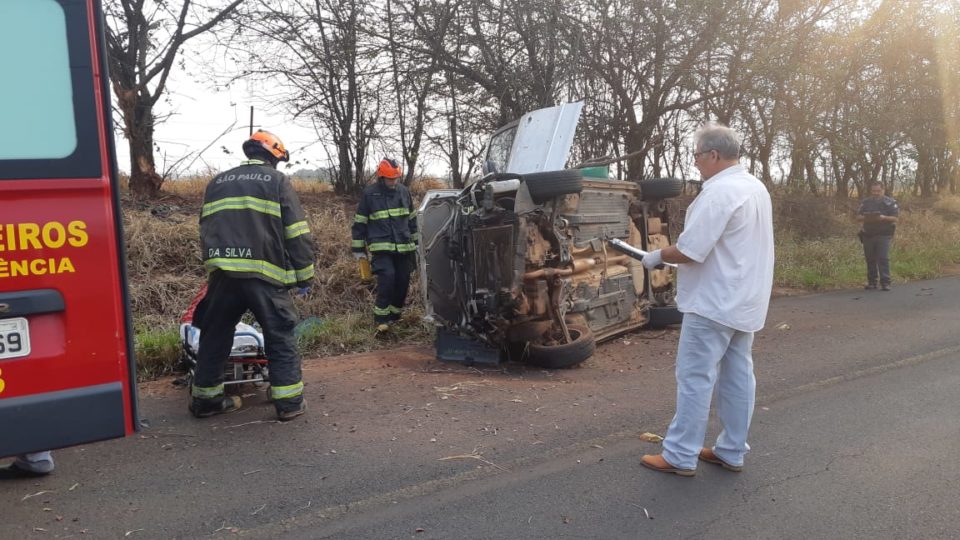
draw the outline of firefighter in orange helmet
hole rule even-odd
[[[400,319],[415,264],[415,253],[419,239],[415,210],[411,194],[407,187],[399,183],[402,173],[399,162],[385,157],[379,164],[377,171],[377,181],[364,189],[357,209],[352,228],[352,251],[356,259],[366,258],[370,253],[372,270],[377,279],[377,294],[373,312],[378,331],[384,331],[389,328],[389,324]]]
[[[200,221],[202,255],[208,275],[208,291],[194,312],[194,325],[201,330],[196,369],[189,410],[199,418],[236,410],[241,404],[240,397],[224,395],[224,366],[232,347],[236,325],[247,310],[252,312],[264,331],[264,347],[268,358],[271,396],[279,419],[284,422],[303,414],[305,409],[300,359],[293,331],[297,321],[296,311],[288,290],[293,289],[299,295],[307,294],[314,275],[314,255],[310,230],[298,198],[287,176],[277,170],[279,161],[289,161],[289,154],[278,137],[266,131],[258,131],[242,144],[247,159],[239,166],[217,175],[206,187]]]

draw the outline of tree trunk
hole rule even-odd
[[[130,171],[129,188],[131,193],[138,197],[152,198],[159,194],[164,178],[156,172],[153,149],[154,143],[154,119],[149,98],[131,91],[122,91],[118,93],[118,104],[121,110],[124,124],[124,132],[128,140],[130,153]]]
[[[353,171],[350,153],[350,142],[349,137],[342,137],[337,140],[338,162],[338,169],[335,181],[335,192],[339,194],[347,194],[351,193],[353,185]]]

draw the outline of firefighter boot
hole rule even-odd
[[[207,399],[203,398],[193,397],[188,408],[193,415],[198,418],[203,418],[211,416],[235,411],[241,407],[242,401],[240,397],[236,396],[228,396],[222,395],[217,397]]]
[[[299,401],[295,403],[288,399],[278,400],[274,401],[276,408],[278,419],[283,422],[291,420],[299,416],[303,415],[306,411],[307,406],[305,398],[301,398]]]

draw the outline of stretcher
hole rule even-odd
[[[227,391],[237,391],[239,385],[246,384],[266,385],[269,381],[268,360],[265,353],[263,334],[254,326],[241,322],[236,325],[232,347],[226,363],[223,383]],[[187,378],[191,387],[197,364],[201,330],[193,325],[193,314],[197,306],[206,294],[206,284],[195,297],[187,311],[181,318],[179,331],[182,349],[182,362],[187,372]]]

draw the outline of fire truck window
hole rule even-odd
[[[5,82],[0,87],[0,160],[33,160],[60,159],[71,155],[78,146],[66,18],[63,8],[54,0],[4,0],[4,13],[0,23],[0,50],[5,51],[2,62]]]

